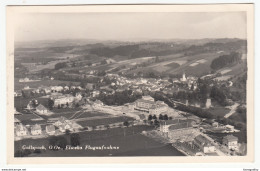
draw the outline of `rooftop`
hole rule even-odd
[[[238,138],[232,135],[228,135],[226,136],[222,139],[227,139],[229,141],[238,141]]]
[[[47,110],[47,108],[45,107],[41,104],[37,106],[36,109],[39,110]]]

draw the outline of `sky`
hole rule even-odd
[[[214,38],[246,38],[246,13],[242,12],[220,12],[216,13],[212,12],[194,13],[195,12],[175,13],[171,12],[159,13],[142,13],[137,13],[58,13],[46,13],[22,14],[16,17],[15,32],[15,41],[27,41],[48,40],[71,39],[86,39],[109,40],[130,41],[160,39],[191,39]]]

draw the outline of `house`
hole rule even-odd
[[[51,89],[53,92],[59,92],[63,90],[63,87],[61,86],[52,86]]]
[[[17,136],[23,136],[27,135],[27,130],[25,126],[21,124],[19,124],[16,126],[16,130],[15,131]]]
[[[195,137],[193,141],[193,144],[198,148],[204,153],[206,154],[209,153],[215,153],[216,150],[214,145],[204,136],[203,135],[199,135]]]
[[[14,97],[18,97],[22,96],[22,92],[19,90],[14,92]]]
[[[73,127],[72,127],[71,123],[65,122],[65,123],[59,126],[59,130],[64,133],[65,132],[67,131],[65,130],[73,131]]]
[[[46,133],[50,135],[54,135],[55,133],[55,129],[54,125],[47,125],[46,128]]]
[[[29,86],[25,86],[24,89],[25,90],[27,90],[31,88]]]
[[[58,126],[63,125],[66,121],[67,119],[66,118],[61,116],[58,120],[58,121],[55,122],[55,125]]]
[[[75,98],[76,101],[80,101],[82,98],[82,97],[81,93],[76,93]]]
[[[154,102],[154,99],[152,97],[148,96],[143,96],[142,99],[138,99],[134,104],[134,110],[140,111],[141,112],[148,113],[154,115],[158,115],[162,113],[167,111],[168,109],[168,105],[161,101],[158,101]]]
[[[35,125],[31,127],[31,134],[34,135],[41,135],[42,132],[41,127],[40,125],[36,124]]]
[[[99,100],[96,100],[93,104],[94,107],[99,107],[103,106],[103,102]]]
[[[48,109],[41,104],[36,107],[36,112],[40,114],[47,114],[48,113]]]
[[[232,135],[228,135],[224,137],[222,141],[223,145],[227,146],[230,150],[237,150],[238,148],[238,138]]]
[[[27,103],[27,109],[31,110],[36,108],[35,107],[36,102],[35,105],[32,101],[29,101],[28,105]]]
[[[92,83],[87,83],[85,87],[87,90],[93,90],[94,88],[94,84]]]
[[[227,131],[234,131],[234,126],[230,125],[226,125],[225,127]]]
[[[220,124],[212,119],[207,119],[205,120],[204,121],[204,122],[209,124],[214,127],[218,127],[219,125]]]
[[[101,91],[96,90],[92,92],[92,97],[95,97],[99,96],[100,92]]]
[[[211,99],[208,98],[206,101],[205,107],[208,109],[208,108],[212,107],[211,103]]]
[[[47,94],[51,93],[51,88],[49,87],[41,87],[40,89],[42,90]]]
[[[25,77],[27,78],[23,78],[19,79],[19,82],[29,82],[30,81],[29,78]]]
[[[67,90],[69,90],[69,88],[70,87],[66,86],[64,88],[65,92]]]

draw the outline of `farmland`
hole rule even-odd
[[[22,108],[25,108],[28,104],[30,100],[31,102],[31,99],[30,98],[16,97],[14,99],[14,107],[18,110]],[[35,99],[39,102],[37,103],[44,105],[42,106],[47,106],[48,99],[46,98],[36,97],[38,98],[33,98]]]
[[[37,123],[38,124],[45,124],[46,122],[47,121],[42,118],[34,114],[23,114],[21,115],[15,115],[15,119],[16,118],[20,121],[25,125],[33,125]]]
[[[222,117],[226,116],[224,115],[226,114],[231,110],[223,107],[213,107],[207,110],[213,114],[213,115],[217,117],[217,116]]]
[[[77,122],[78,124],[84,127],[89,126],[91,126],[106,125],[120,122],[129,121],[133,121],[134,119],[129,117],[121,116],[117,117],[115,117],[103,119],[88,120],[80,121]]]

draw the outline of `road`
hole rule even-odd
[[[230,112],[225,115],[224,118],[228,118],[229,117],[235,113],[237,108],[239,105],[240,104],[236,103],[235,104],[229,107],[230,108]]]

